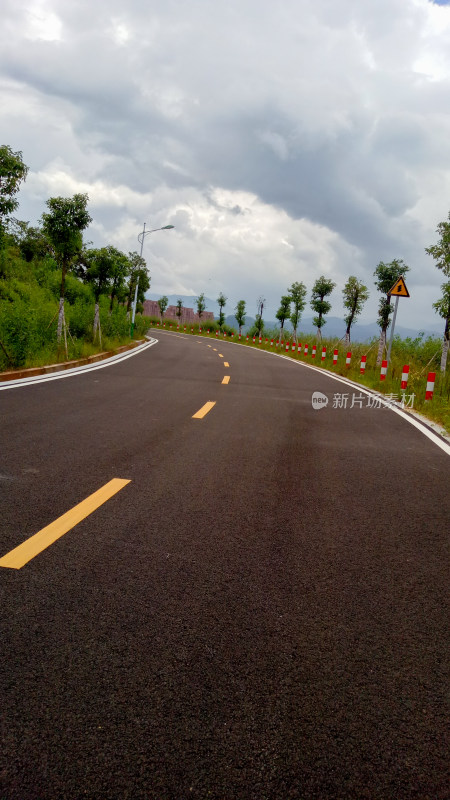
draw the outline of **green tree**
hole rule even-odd
[[[383,352],[386,346],[386,336],[389,325],[392,312],[391,299],[388,293],[398,279],[409,271],[409,267],[404,263],[402,259],[395,259],[388,263],[380,261],[374,272],[374,276],[376,277],[375,286],[382,294],[379,303],[378,311],[379,315],[377,322],[380,327],[380,335],[378,352],[377,357],[377,365],[380,365],[383,357]]]
[[[142,304],[145,298],[145,294],[150,287],[150,279],[147,268],[145,259],[135,251],[129,253],[126,262],[123,266],[123,273],[118,269],[117,280],[117,288],[116,293],[119,301],[123,293],[127,303],[127,313],[130,313],[131,308],[136,292],[136,286],[138,287],[137,298],[137,303]],[[128,276],[128,283],[126,289],[124,287],[124,281]],[[111,297],[111,309],[114,295],[114,285]]]
[[[246,308],[246,302],[243,300],[239,300],[235,308],[235,317],[239,327],[239,335],[241,335],[241,331],[244,324],[245,326]]]
[[[161,318],[161,322],[163,321],[163,317],[168,305],[169,301],[167,296],[163,296],[157,301],[160,311]]]
[[[219,306],[219,315],[218,320],[219,328],[222,332],[222,328],[225,322],[225,315],[222,309],[226,306],[227,297],[221,292],[217,298],[217,302]]]
[[[290,315],[290,308],[292,300],[290,295],[286,295],[281,297],[280,306],[276,313],[276,317],[280,322],[280,339],[282,339],[284,326],[286,319],[289,319]]]
[[[128,296],[128,289],[127,280],[134,268],[133,257],[135,256],[139,259],[138,253],[129,253],[128,255],[117,249],[109,246],[112,254],[111,273],[110,296],[109,313],[112,314],[115,299],[119,304],[124,304]]]
[[[360,314],[364,304],[370,295],[366,286],[354,276],[350,276],[347,281],[342,292],[343,296],[343,303],[345,308],[348,309],[348,313],[344,318],[346,325],[345,341],[350,343],[351,333],[351,328],[355,320]]]
[[[206,308],[205,297],[204,293],[200,294],[196,301],[196,306],[199,319],[199,324],[201,324],[201,319],[202,315]]]
[[[183,303],[182,299],[178,299],[177,301],[176,308],[176,314],[179,320],[179,324],[181,323],[181,319],[183,310]]]
[[[316,316],[313,319],[313,323],[317,328],[318,337],[321,338],[321,330],[326,321],[323,316],[331,310],[331,304],[324,298],[330,295],[336,285],[332,280],[322,275],[314,284],[310,304],[312,309],[316,312]]]
[[[437,268],[442,270],[446,277],[450,277],[450,212],[447,220],[438,224],[437,231],[440,237],[437,244],[425,249],[426,252],[434,258]],[[441,371],[445,372],[449,347],[449,340],[450,336],[449,331],[448,312],[449,282],[442,285],[443,294],[442,298],[432,305],[436,310],[446,321],[442,346],[441,363],[440,367]]]
[[[297,341],[297,330],[300,319],[306,303],[305,296],[306,298],[306,286],[301,282],[294,282],[288,290],[294,307],[290,317],[290,320],[292,324],[294,333],[294,340]]]
[[[126,257],[122,253],[112,246],[109,246],[98,249],[89,249],[85,251],[83,259],[85,266],[84,280],[91,285],[94,293],[95,303],[95,307],[93,329],[93,340],[99,332],[99,339],[101,345],[101,334],[99,310],[99,299],[102,294],[107,294],[112,291],[112,287],[117,271],[117,263],[121,264]]]
[[[6,217],[13,212],[18,206],[18,201],[15,195],[19,192],[20,184],[25,179],[28,172],[28,167],[24,164],[21,151],[14,152],[7,144],[0,146],[0,246],[2,245],[5,228]]]
[[[62,333],[65,328],[64,299],[66,273],[75,259],[80,253],[82,249],[82,231],[87,228],[92,219],[87,210],[88,194],[76,194],[71,198],[65,198],[61,197],[51,198],[46,202],[49,212],[42,215],[44,233],[48,236],[53,248],[55,258],[61,270],[61,283],[57,335],[58,342],[61,341]]]
[[[450,277],[450,211],[448,217],[449,221],[445,221],[438,224],[436,231],[440,237],[438,243],[425,249],[425,252],[432,256],[436,263],[437,268],[442,270],[447,277]]]
[[[28,264],[34,259],[41,259],[51,253],[51,244],[48,238],[39,227],[34,227],[25,222],[18,220],[14,220],[13,225],[9,224],[9,233],[13,228],[13,239],[18,245],[22,256]]]
[[[450,330],[450,281],[443,283],[441,287],[443,293],[442,298],[433,304],[433,307],[445,321],[445,325],[442,348],[440,368],[443,373],[446,369],[449,348]]]

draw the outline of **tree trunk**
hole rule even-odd
[[[65,325],[64,301],[65,289],[65,278],[67,266],[66,262],[62,262],[61,283],[60,293],[59,310],[57,330],[57,341],[59,345],[63,334],[63,329]]]
[[[95,341],[95,338],[100,326],[99,313],[99,304],[98,299],[95,305],[94,321],[93,326],[93,341]]]
[[[58,344],[60,343],[62,338],[63,332],[63,328],[65,324],[64,301],[64,297],[60,297],[59,304],[58,322],[57,329],[57,338]]]
[[[385,348],[386,342],[386,331],[382,329],[380,334],[379,345],[376,364],[380,366],[383,359],[383,353]]]
[[[441,357],[440,369],[443,374],[446,370],[448,352],[449,348],[449,343],[448,334],[447,332],[447,336],[444,335],[442,350]]]
[[[350,342],[350,331],[351,330],[347,329],[345,335],[345,344],[349,344]]]

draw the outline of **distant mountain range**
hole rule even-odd
[[[422,330],[426,336],[443,336],[444,321],[422,328],[407,328],[396,324],[395,334],[403,338],[416,338]],[[364,342],[379,336],[379,326],[374,322],[372,323],[356,323],[352,326],[351,339],[356,342]],[[322,331],[324,336],[334,338],[340,338],[345,336],[345,324],[342,318],[328,316]],[[169,305],[176,305],[178,299],[182,300],[184,306],[196,309],[195,302],[198,296],[169,295]],[[299,333],[315,333],[316,329],[313,324],[312,317],[302,318],[299,328]],[[206,310],[214,312],[216,319],[218,315],[217,302],[205,297]],[[265,329],[272,330],[279,328],[279,321],[264,319]],[[244,333],[254,324],[255,318],[246,314],[246,323],[243,329]],[[227,315],[226,324],[237,329],[237,324],[234,315]],[[147,293],[147,299],[157,300],[162,296],[152,293]],[[293,327],[287,322],[284,329],[291,331]]]

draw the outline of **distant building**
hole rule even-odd
[[[193,324],[199,322],[199,318],[198,313],[194,312],[193,308],[182,307],[181,312],[181,317],[179,318],[176,313],[178,310],[177,306],[169,305],[164,314],[164,319],[172,319],[181,324]],[[155,316],[160,317],[160,312],[158,302],[153,300],[145,300],[143,304],[143,313],[147,316]],[[214,321],[214,312],[203,311],[201,319],[201,322]]]

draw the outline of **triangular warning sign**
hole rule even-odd
[[[389,295],[393,296],[406,297],[410,297],[410,296],[408,291],[403,277],[401,276],[396,282],[388,293]]]

